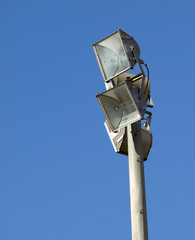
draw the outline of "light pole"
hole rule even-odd
[[[143,155],[142,144],[139,143],[142,142],[141,125],[140,121],[128,126],[127,127],[128,149],[129,154],[128,158],[129,162],[129,178],[130,192],[131,214],[131,222],[132,236],[132,240],[148,240],[147,217],[146,202],[145,191],[144,168]]]
[[[139,59],[140,51],[139,46],[133,38],[121,30],[114,33],[93,45],[95,52],[104,80],[106,87],[106,91],[96,96],[101,107],[107,119],[105,125],[110,138],[116,152],[127,155],[129,160],[129,178],[130,192],[132,240],[148,240],[147,217],[145,190],[144,165],[144,160],[146,160],[152,145],[152,135],[150,131],[150,126],[152,113],[147,111],[147,107],[153,107],[153,103],[150,94],[150,86],[149,77],[146,77],[142,67],[143,61]],[[141,73],[142,74],[134,75],[125,72],[130,69],[133,69],[137,62]],[[141,120],[146,120],[142,128],[141,124]]]

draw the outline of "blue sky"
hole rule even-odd
[[[120,28],[137,40],[141,50],[141,57],[148,65],[150,69],[151,93],[155,104],[151,129],[154,139],[152,149],[145,167],[149,240],[178,239],[194,239],[195,183],[194,170],[195,166],[194,151],[195,134],[194,125],[194,90],[195,86],[194,79],[195,72],[194,61],[195,46],[194,11],[195,5],[194,1],[151,1],[87,1],[47,1],[43,0],[25,1],[0,1],[0,9],[0,134],[0,239],[5,240],[60,240],[65,239],[106,240],[131,239],[128,172],[128,161],[126,157],[115,153],[103,125],[105,118],[96,99],[96,93],[102,92],[106,89],[91,45]]]

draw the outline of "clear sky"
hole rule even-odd
[[[194,155],[195,145],[194,111],[195,105],[194,89],[195,75],[194,57],[195,51],[195,17],[194,13],[195,5],[193,0],[135,1],[128,0],[118,1],[113,0],[85,1],[39,0],[27,1],[0,0],[0,7],[0,187],[0,240],[74,240],[78,239],[91,240],[131,240],[128,171],[128,158],[115,153],[103,124],[105,119],[95,96],[106,89],[91,45],[121,28],[137,41],[141,50],[141,57],[148,65],[150,69],[151,93],[155,104],[151,129],[154,139],[152,149],[145,167],[149,240],[160,240],[169,239],[173,240],[194,239],[195,189],[195,159]]]

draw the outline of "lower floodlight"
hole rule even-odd
[[[110,126],[107,121],[104,124],[115,152],[123,155],[128,156],[128,149],[127,132],[127,128],[125,127],[120,129],[120,130],[113,132],[110,127]],[[143,160],[145,161],[147,160],[150,150],[152,146],[152,141],[153,139],[152,134],[150,130],[142,127],[141,130],[142,138],[142,142]]]
[[[119,30],[93,45],[94,50],[104,79],[104,81],[108,81],[118,75],[130,69],[133,69],[137,61],[136,56],[138,59],[140,54],[140,49],[137,43],[134,39],[134,38],[130,36],[126,33],[119,29]]]
[[[114,131],[115,131],[140,120],[144,117],[144,114],[146,110],[146,100],[144,94],[140,96],[139,92],[139,88],[134,85],[130,84],[128,81],[124,81],[124,82],[100,94],[96,96],[103,111],[110,126],[113,132]]]

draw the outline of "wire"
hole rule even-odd
[[[149,80],[149,69],[147,65],[148,64],[144,64],[145,68],[146,66],[148,78]]]
[[[144,61],[140,59],[140,63],[144,65],[146,67],[147,71],[147,77],[148,79],[146,87],[144,93],[146,93],[147,87],[148,89],[149,79],[149,69],[147,65],[147,63],[146,65]]]
[[[149,69],[147,65],[148,64],[144,64],[145,68],[146,66],[148,78],[146,87],[144,93],[146,93],[147,87],[148,89],[149,79]]]

